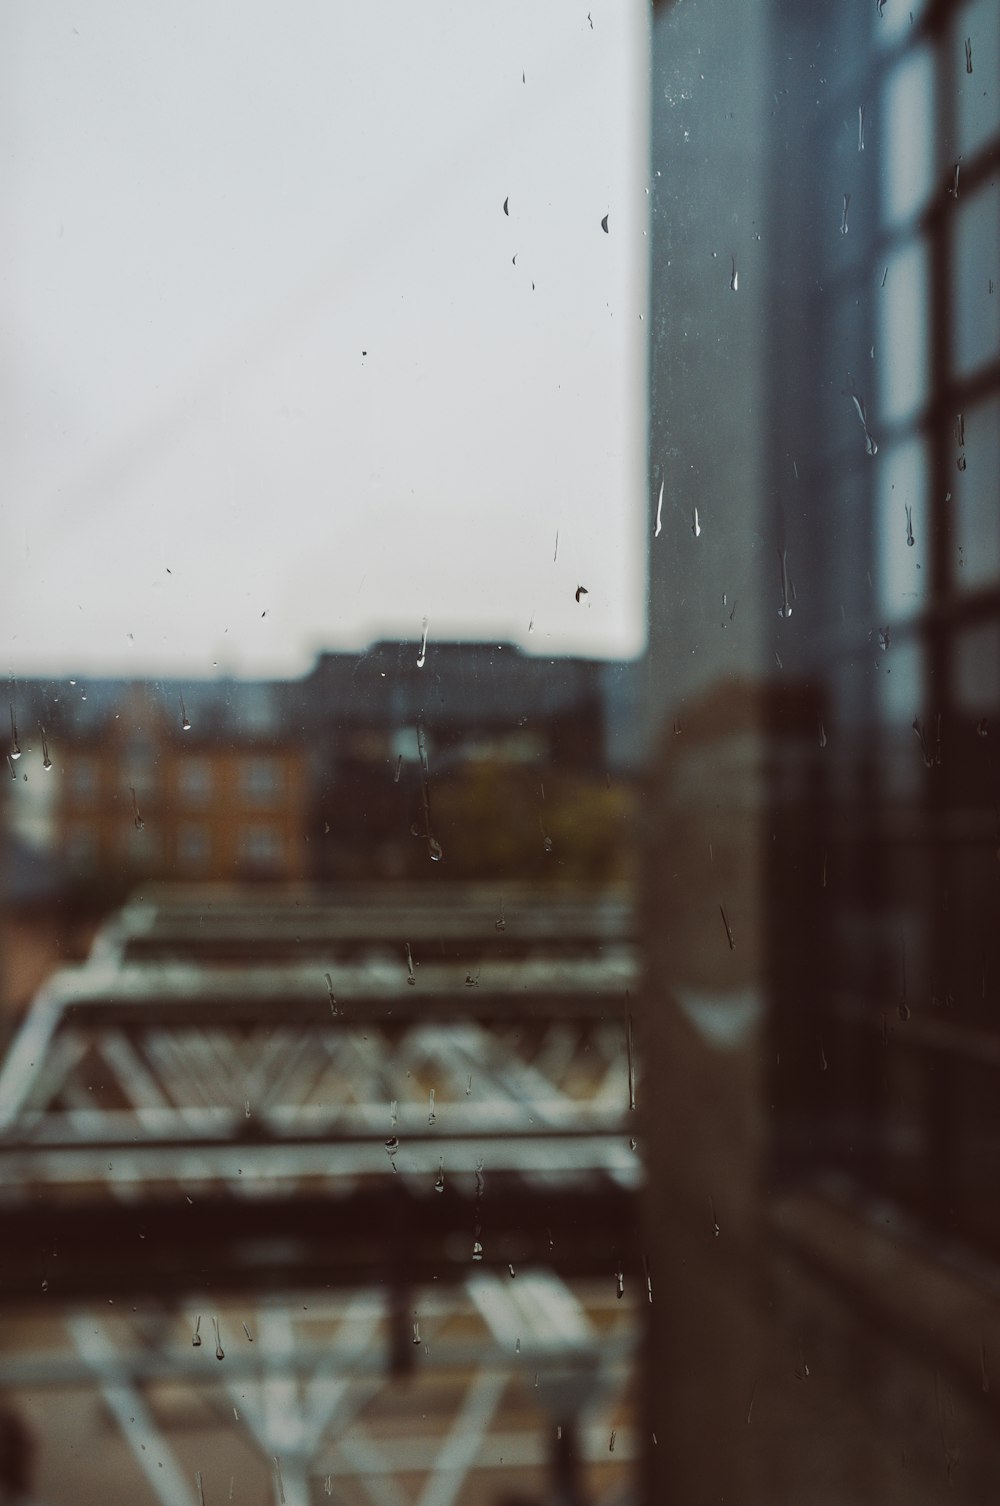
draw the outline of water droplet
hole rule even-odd
[[[191,723],[187,714],[183,696],[179,695],[181,715],[181,723],[182,731],[187,731],[191,729]]]
[[[199,1506],[205,1506],[205,1499],[202,1475],[200,1470],[196,1472],[196,1483],[198,1491],[199,1501]]]
[[[826,1056],[824,1047],[821,1041],[819,1046],[820,1062],[820,1070],[824,1072],[828,1071],[828,1060]]]
[[[858,109],[858,153],[863,152],[865,148],[864,137],[865,105],[861,104]]]
[[[851,196],[849,193],[844,193],[843,198],[842,218],[840,234],[845,237],[848,233],[848,215]]]
[[[735,943],[732,929],[725,907],[720,904],[719,909],[726,935],[730,951],[735,950]]]
[[[474,1240],[472,1256],[473,1261],[480,1262],[483,1260],[483,1246],[481,1242],[479,1229],[477,1228],[476,1234]]]
[[[966,71],[970,76],[973,72],[972,47],[971,37],[966,37],[964,44],[965,51]]]
[[[693,510],[691,530],[696,540],[700,535],[702,530],[699,519],[699,512],[696,505]]]
[[[52,762],[50,757],[46,734],[44,726],[40,726],[40,732],[42,745],[43,759],[43,768],[47,771],[52,768]]]
[[[15,761],[21,757],[21,749],[19,743],[15,717],[13,706],[10,704],[11,742],[9,757]]]
[[[516,1279],[516,1274],[515,1269],[512,1263],[508,1263],[508,1270],[509,1274],[512,1279]]]
[[[878,452],[878,445],[869,427],[864,399],[852,387],[849,393],[863,427],[866,441],[866,453],[873,458]]]
[[[43,1279],[41,1285],[41,1289],[43,1292],[47,1292],[49,1288],[49,1283],[47,1279]]]
[[[398,784],[400,779],[402,760],[402,754],[398,754],[394,775],[394,783]]]
[[[439,1193],[443,1193],[445,1186],[443,1159],[439,1163],[439,1170],[434,1185],[434,1190]]]
[[[879,647],[882,652],[887,652],[891,645],[891,628],[887,626],[878,630],[878,639]]]
[[[434,1125],[436,1121],[435,1104],[435,1091],[432,1087],[429,1091],[428,1113],[428,1117],[427,1121],[429,1126]]]
[[[609,232],[609,215],[607,214],[601,219],[601,228],[607,235]]]
[[[961,472],[965,472],[967,465],[967,461],[964,452],[959,454],[956,461],[957,469]]]
[[[503,900],[501,896],[499,908],[499,914],[495,924],[495,929],[502,934],[506,929],[506,920],[504,914]]]
[[[192,1343],[193,1347],[200,1347],[202,1343],[202,1339],[200,1333],[200,1325],[201,1319],[199,1314],[196,1322],[192,1338]]]
[[[272,1456],[276,1474],[276,1482],[278,1490],[279,1500],[279,1506],[285,1506],[286,1499],[284,1489],[280,1461],[277,1456]]]
[[[633,1021],[628,990],[625,992],[625,1036],[628,1084],[628,1096],[629,1110],[634,1112],[636,1108],[636,1096]]]
[[[621,1300],[624,1294],[624,1272],[621,1264],[619,1263],[616,1273],[616,1296],[618,1300]]]
[[[392,1125],[395,1126],[398,1121],[398,1102],[395,1098],[390,1101],[390,1120]]]
[[[827,745],[827,736],[824,723],[822,719],[819,720],[819,735],[818,739],[820,748],[825,749]]]
[[[241,1323],[248,1342],[253,1342],[253,1337],[246,1322]]]
[[[384,1142],[385,1147],[391,1168],[396,1172],[395,1159],[399,1146],[399,1141],[397,1136],[391,1135]]]
[[[467,1096],[471,1096],[473,1079],[471,1073],[468,1077],[465,1092]]]
[[[616,1430],[612,1429],[610,1434],[609,1445],[609,1451],[614,1453],[616,1437]]]
[[[503,213],[509,217],[509,196],[504,199],[503,205]]]
[[[129,785],[129,789],[132,797],[133,819],[133,823],[136,829],[140,830],[144,829],[144,822],[139,810],[136,793],[134,786]]]
[[[467,973],[464,982],[464,986],[469,988],[478,987],[479,985],[479,974],[474,975],[471,973]]]
[[[662,509],[664,489],[664,481],[661,480],[657,504],[654,534],[654,537],[659,537],[662,527]]]
[[[328,997],[331,1009],[331,1013],[335,1016],[339,1013],[333,989],[333,982],[331,972],[325,972],[324,977],[327,985]]]
[[[589,594],[588,588],[579,584],[575,591],[575,599],[578,604],[581,600],[582,596]]]
[[[714,1199],[709,1198],[712,1223],[712,1231],[713,1237],[718,1238],[721,1234],[721,1229],[717,1217]]]
[[[417,667],[423,667],[426,660],[427,638],[429,624],[426,615],[422,620],[422,634],[420,647],[417,659]]]
[[[739,282],[738,273],[735,255],[731,255],[731,269],[730,288],[734,293],[739,291]]]
[[[418,1318],[414,1314],[413,1322],[412,1343],[418,1347],[421,1343],[421,1339]]]
[[[906,542],[908,547],[913,547],[915,543],[912,522],[912,505],[904,504],[906,520]]]
[[[405,947],[408,974],[407,979],[407,984],[415,987],[416,979],[410,944],[406,942]]]
[[[218,1317],[213,1317],[213,1322],[216,1339],[215,1355],[218,1361],[222,1361],[225,1357],[221,1342],[220,1326]]]
[[[245,1098],[244,1103],[245,1116],[248,1120],[251,1116],[251,1102],[249,1098]]]
[[[977,724],[977,733],[980,738],[986,738],[988,735],[988,720],[984,716]]]
[[[543,849],[546,854],[551,854],[553,850],[554,846],[552,838],[546,834],[543,839]]]
[[[652,1305],[653,1299],[652,1282],[648,1256],[644,1255],[643,1260],[644,1273],[646,1281],[648,1302]]]

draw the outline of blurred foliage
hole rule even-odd
[[[431,827],[444,852],[443,866],[451,878],[516,879],[602,885],[631,877],[635,792],[626,782],[583,772],[552,769],[541,775],[537,768],[490,759],[471,762],[431,783]]]

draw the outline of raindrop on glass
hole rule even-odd
[[[852,388],[850,395],[864,430],[866,445],[866,453],[873,458],[878,452],[878,446],[869,426],[864,399]]]
[[[139,810],[136,793],[134,786],[129,785],[129,789],[132,797],[133,819],[133,824],[137,830],[144,830],[144,822]]]

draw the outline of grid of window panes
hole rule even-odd
[[[822,1174],[898,1199],[923,1218],[982,1245],[1000,1246],[1000,1222],[987,1218],[974,1192],[1000,1165],[995,1024],[1000,968],[996,921],[1000,877],[1000,230],[1000,10],[988,0],[837,9],[833,15],[780,6],[781,25],[815,33],[823,65],[805,76],[785,77],[778,57],[773,120],[777,166],[773,192],[775,350],[798,351],[804,380],[784,383],[774,372],[772,481],[793,589],[793,624],[775,616],[774,650],[782,674],[809,690],[794,738],[776,727],[773,796],[776,832],[771,953],[785,1055],[772,1069],[780,1116],[775,1165],[784,1174]],[[809,184],[808,201],[785,198],[783,183]],[[781,914],[796,913],[797,936],[789,938]],[[783,910],[781,895],[810,898]]]

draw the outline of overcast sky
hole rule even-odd
[[[375,636],[434,637],[511,637],[533,651],[625,655],[641,649],[645,630],[645,372],[647,88],[645,0],[433,0],[149,3],[12,0],[0,12],[1,194],[7,217],[0,281],[6,392],[0,415],[6,475],[0,637],[10,673],[300,674],[320,647],[361,647]]]

